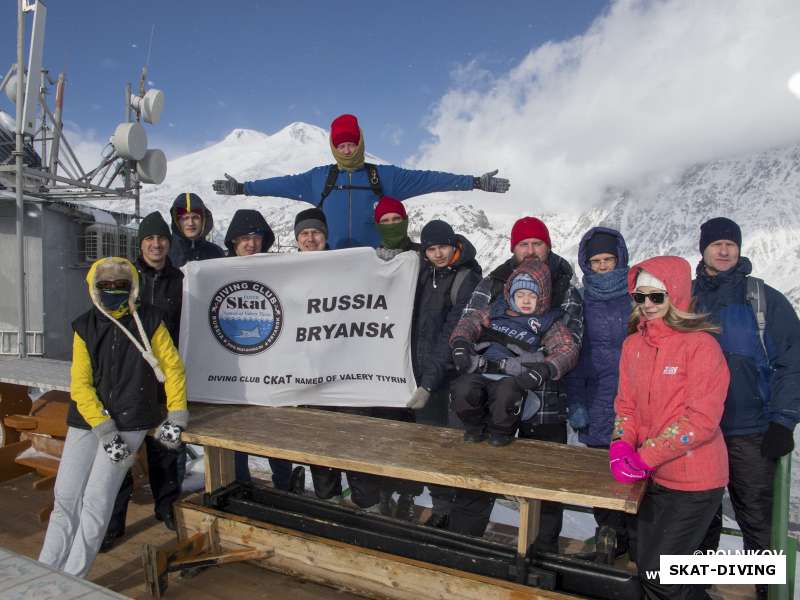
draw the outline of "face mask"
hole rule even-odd
[[[383,243],[384,247],[391,249],[399,248],[407,238],[408,220],[406,219],[398,223],[388,224],[377,224],[378,231]]]
[[[117,310],[127,303],[129,296],[129,290],[101,290],[100,297],[101,304],[108,310],[112,311]]]

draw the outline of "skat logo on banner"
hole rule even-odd
[[[253,355],[264,351],[274,344],[281,332],[283,321],[283,309],[279,300],[275,293],[263,283],[250,280],[231,282],[220,289],[213,295],[209,308],[209,325],[214,336],[227,350],[240,355]]]

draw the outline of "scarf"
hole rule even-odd
[[[377,228],[384,247],[390,249],[397,249],[403,247],[405,242],[408,238],[407,232],[409,223],[407,218],[398,223],[386,224],[377,224]]]
[[[329,142],[332,154],[339,168],[348,171],[354,171],[363,167],[365,160],[365,148],[363,131],[361,132],[359,142],[355,152],[349,156],[345,156],[336,150],[331,141]]]
[[[591,299],[603,301],[622,297],[628,293],[627,279],[628,273],[628,268],[624,267],[605,273],[597,273],[593,272],[585,273],[583,277],[584,292],[586,297]]]
[[[117,311],[123,308],[127,303],[129,299],[129,290],[102,290],[100,294],[100,300],[104,308],[110,311]]]

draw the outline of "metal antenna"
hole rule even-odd
[[[152,24],[151,29],[150,37],[147,51],[145,64],[145,68],[149,67],[149,65],[151,54],[154,36],[155,28],[155,24]]]

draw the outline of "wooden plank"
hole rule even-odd
[[[176,504],[175,509],[186,529],[182,535],[203,531],[216,518],[222,543],[225,547],[247,546],[258,549],[275,549],[274,557],[256,563],[266,568],[372,597],[396,600],[513,600],[542,600],[575,599],[572,596],[472,574],[338,542],[232,515],[185,501]]]
[[[204,460],[205,464],[205,488],[208,493],[232,483],[235,479],[234,452],[223,448],[206,447]]]
[[[54,474],[50,476],[46,477],[36,480],[33,484],[34,489],[39,490],[53,489],[56,477]]]
[[[31,441],[20,441],[0,448],[0,482],[11,480],[32,471],[33,469],[17,462],[16,459],[19,454],[30,447]]]
[[[17,457],[16,461],[18,464],[33,468],[41,475],[47,477],[56,475],[58,471],[59,461],[54,458],[46,456],[34,456],[30,457]]]
[[[610,476],[606,451],[531,440],[517,440],[507,447],[493,448],[483,444],[465,444],[458,430],[308,409],[228,405],[209,405],[190,403],[190,427],[183,435],[186,442],[284,459],[303,464],[313,464],[441,485],[479,490],[498,494],[612,509],[635,513],[644,493],[645,484],[624,485],[617,482]]]
[[[30,412],[32,402],[27,391],[27,387],[4,383],[0,383],[0,422],[6,415],[17,414],[26,414]],[[0,441],[0,446],[7,445],[19,441],[19,432],[11,428],[3,427],[2,436],[2,441]]]
[[[517,553],[521,556],[526,556],[530,544],[535,541],[539,531],[541,515],[541,501],[519,498],[519,513],[520,525],[518,530]]]
[[[47,435],[28,432],[21,433],[21,439],[26,440],[30,440],[33,448],[39,452],[58,458],[60,458],[63,451],[65,440]]]

